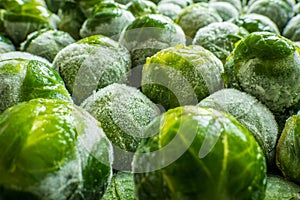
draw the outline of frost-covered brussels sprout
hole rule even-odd
[[[119,35],[123,29],[131,23],[135,19],[132,13],[126,10],[124,6],[110,1],[101,1],[94,6],[91,15],[86,19],[82,26],[80,30],[80,36],[84,38],[92,35],[101,34],[110,37],[114,36],[118,38],[117,35]]]
[[[300,99],[300,74],[300,59],[299,52],[293,42],[281,36],[267,32],[253,32],[242,39],[229,57],[224,67],[225,72],[223,77],[227,86],[236,88],[246,92],[254,96],[268,107],[272,112],[281,114],[284,113],[288,107],[289,108],[297,104]]]
[[[162,3],[164,4],[159,4],[158,7],[159,12],[165,16],[169,17],[170,19],[175,20],[182,11],[182,9],[179,5],[171,3]]]
[[[280,32],[277,26],[271,19],[266,16],[260,14],[252,13],[248,13],[250,14],[245,14],[240,16],[232,21],[234,23],[239,26],[244,27],[247,31],[251,33],[254,32],[272,32],[277,34],[281,33]]]
[[[143,141],[134,157],[133,165],[135,186],[137,199],[209,199],[213,200],[228,199],[235,199],[244,200],[255,199],[264,200],[266,185],[266,165],[264,156],[261,149],[250,132],[234,118],[217,110],[201,108],[196,106],[185,106],[176,108],[168,111],[154,120],[146,131],[153,136]]]
[[[293,7],[286,2],[282,0],[258,0],[251,4],[246,12],[251,13],[255,13],[267,16],[268,17],[274,21],[280,30],[281,31],[293,15]]]
[[[201,46],[212,52],[218,58],[224,63],[225,63],[226,59],[232,51],[234,48],[235,43],[242,39],[242,38],[248,34],[248,32],[243,28],[241,28],[234,24],[230,22],[215,22],[201,28],[197,31],[192,43],[192,44]]]
[[[100,122],[103,129],[107,136],[114,145],[114,168],[120,170],[131,170],[131,163],[133,154],[140,143],[140,141],[143,136],[143,132],[146,126],[151,122],[153,118],[160,114],[157,106],[138,90],[132,87],[120,84],[113,84],[101,89],[96,93],[87,98],[80,106],[85,109]]]
[[[202,107],[207,107],[222,111],[230,114],[238,120],[242,124],[252,133],[262,149],[267,160],[268,169],[276,169],[275,156],[275,147],[277,140],[278,136],[278,132],[277,123],[273,115],[267,107],[261,103],[256,99],[248,94],[235,89],[222,89],[212,94],[206,98],[201,101],[198,105]]]
[[[129,49],[132,58],[132,62],[133,66],[137,66],[142,65],[145,63],[147,57],[151,56],[162,49],[163,49],[180,44],[185,44],[185,36],[183,30],[169,18],[160,14],[148,14],[137,18],[126,28],[125,28],[120,37],[120,43]]]
[[[299,184],[300,184],[300,170],[299,172],[300,164],[300,114],[299,114],[291,116],[287,120],[284,129],[278,141],[278,142],[276,150],[276,159],[278,168],[280,169],[284,176],[285,176]]]
[[[112,161],[112,148],[110,143],[96,120],[86,112],[73,104],[58,100],[36,99],[13,106],[0,115],[0,148],[1,152],[0,161],[0,171],[1,175],[0,184],[0,199],[11,200],[19,199],[26,200],[37,200],[41,199],[54,200],[81,199],[100,199],[111,177],[112,171],[111,163]]]
[[[72,101],[68,92],[65,87],[64,83],[58,73],[54,70],[44,63],[34,60],[16,59],[0,60],[0,113],[9,107],[10,107],[21,102],[30,100],[36,98],[59,99],[70,102]]]
[[[240,12],[242,11],[242,2],[239,0],[210,0],[209,2],[213,3],[216,2],[226,2],[231,4],[232,5]]]
[[[7,38],[1,35],[0,36],[0,53],[4,53],[8,52],[15,51],[15,47],[11,41]]]
[[[33,33],[29,34],[26,40],[22,43],[21,44],[21,50],[24,51],[43,57],[47,59],[51,62],[52,62],[57,53],[62,49],[68,45],[73,43],[76,41],[66,32],[57,30],[45,29],[41,29],[43,30],[33,32]]]
[[[59,21],[58,16],[54,14],[42,6],[36,5],[28,4],[21,5],[20,9],[11,11],[7,10],[3,14],[3,22],[5,31],[10,38],[11,38],[15,45],[18,45],[25,40],[28,34],[32,32],[40,29],[49,27],[50,28],[56,28]]]
[[[158,13],[158,9],[156,4],[151,1],[147,0],[134,0],[132,1],[126,5],[127,10],[128,10],[136,17],[138,17],[147,14],[156,14]]]
[[[142,74],[142,92],[154,102],[162,105],[166,109],[174,108],[180,105],[195,104],[212,93],[223,88],[223,81],[220,74],[223,72],[223,67],[222,63],[214,54],[200,46],[194,45],[187,46],[177,45],[178,46],[168,48],[161,51],[149,58],[144,66]]]
[[[228,21],[237,18],[239,15],[239,11],[231,4],[227,2],[211,2],[210,5],[213,9],[214,8],[223,20],[224,21]]]
[[[92,94],[94,90],[97,90],[115,82],[123,82],[126,80],[126,76],[131,66],[130,55],[127,49],[115,41],[107,37],[100,35],[95,35],[80,40],[63,48],[56,56],[53,62],[53,67],[58,71],[65,83],[75,103],[79,104],[86,98]]]
[[[288,38],[294,41],[300,41],[300,14],[299,14],[290,19],[290,20],[287,24],[283,31],[283,36]]]
[[[222,19],[216,10],[211,6],[207,3],[201,2],[203,3],[196,3],[189,6],[183,9],[176,20],[175,20],[178,24],[183,30],[188,37],[193,38],[199,28],[201,28],[211,23],[216,22],[220,22],[223,20]]]
[[[268,175],[267,180],[267,184],[266,195],[264,200],[299,200],[300,198],[300,186],[283,178],[279,176],[272,175]]]
[[[74,2],[69,1],[65,1],[60,8],[58,12],[58,16],[60,17],[60,21],[58,24],[59,31],[60,30],[67,32],[75,39],[80,39],[79,33],[82,25],[86,18],[85,17],[83,12],[79,6],[79,5]]]
[[[108,187],[105,192],[101,200],[135,200],[133,174],[128,172],[118,172],[113,175],[113,176]]]

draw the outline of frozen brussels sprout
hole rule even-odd
[[[222,89],[212,94],[201,101],[198,105],[202,107],[206,107],[211,108],[225,112],[230,114],[238,120],[242,124],[251,132],[262,149],[267,160],[268,169],[276,169],[275,156],[275,147],[278,137],[278,130],[277,123],[273,115],[267,107],[261,103],[256,99],[248,94],[235,89]]]
[[[212,52],[218,58],[224,63],[225,63],[226,59],[232,51],[234,48],[235,43],[242,39],[242,38],[248,34],[248,32],[243,28],[241,28],[234,24],[230,22],[215,22],[201,28],[197,31],[192,43],[192,44],[201,46]]]
[[[300,97],[299,92],[300,94],[300,61],[299,50],[293,42],[279,35],[268,32],[253,32],[242,39],[228,58],[224,66],[225,72],[223,77],[227,86],[229,87],[233,87],[251,94],[263,103],[272,111],[276,114],[282,115],[287,109],[299,103]]]
[[[15,47],[11,41],[12,40],[10,40],[4,36],[0,35],[0,51],[1,55],[3,53],[14,51],[15,51]]]
[[[32,54],[27,52],[17,51],[9,51],[11,52],[1,53],[0,56],[0,61],[11,59],[19,59],[32,60],[36,60],[45,64],[51,67],[52,69],[52,64],[46,59],[42,57],[35,55]]]
[[[228,199],[238,199],[242,200],[257,199],[264,200],[266,185],[266,167],[265,158],[259,145],[249,131],[234,118],[229,115],[219,111],[195,106],[184,106],[170,110],[154,120],[146,131],[152,136],[143,141],[134,157],[133,165],[136,194],[137,199],[209,199],[213,200]]]
[[[165,16],[169,17],[170,19],[175,20],[182,11],[182,9],[179,5],[171,3],[162,3],[164,4],[159,4],[158,7],[159,12]]]
[[[34,31],[44,28],[56,28],[59,21],[59,17],[48,10],[45,7],[28,3],[21,6],[20,9],[14,10],[8,10],[3,13],[3,23],[5,31],[12,40],[15,45],[18,45],[25,40],[28,34]]]
[[[280,32],[277,26],[271,19],[266,16],[260,14],[252,13],[248,13],[250,14],[245,14],[240,16],[232,21],[234,23],[239,26],[244,27],[247,31],[251,33],[254,32],[272,32],[277,34],[281,33]]]
[[[0,148],[1,152],[0,161],[0,171],[1,175],[0,184],[0,199],[11,200],[19,199],[26,200],[40,200],[44,199],[51,200],[82,199],[100,199],[112,175],[112,148],[111,144],[95,119],[85,111],[71,103],[67,103],[60,100],[36,99],[13,106],[0,115]]]
[[[146,63],[144,66],[142,74],[142,90],[145,95],[149,97],[152,101],[161,105],[167,110],[182,105],[192,104],[194,105],[204,98],[208,96],[212,93],[223,88],[223,82],[221,75],[223,71],[223,67],[222,63],[214,54],[200,46],[196,45],[185,46],[183,45],[178,45],[176,46],[165,49],[148,58]]]
[[[239,15],[239,11],[231,4],[227,2],[211,2],[210,5],[213,9],[214,8],[223,20],[224,21],[228,21],[237,18]]]
[[[300,164],[300,114],[299,114],[291,116],[287,120],[284,129],[282,132],[277,144],[276,151],[276,159],[278,168],[280,169],[284,176],[297,183],[300,184],[300,170],[299,172]]]
[[[277,199],[284,200],[299,200],[300,198],[300,186],[290,181],[283,178],[283,177],[272,175],[268,175],[267,180],[267,184],[266,195],[264,200],[279,200]]]
[[[157,106],[138,90],[132,87],[121,84],[113,84],[101,89],[96,93],[87,98],[80,106],[85,109],[100,122],[103,129],[107,136],[114,145],[114,168],[118,170],[131,170],[131,163],[133,154],[140,143],[140,141],[143,136],[143,132],[145,128],[152,120],[155,117],[160,113]]]
[[[216,10],[211,6],[207,3],[201,2],[203,3],[196,3],[184,8],[175,21],[183,30],[188,37],[193,38],[199,28],[201,28],[211,23],[216,22],[220,22],[223,20],[222,19]]]
[[[58,24],[58,29],[69,33],[73,38],[77,40],[81,38],[80,37],[79,33],[82,25],[86,18],[82,10],[79,6],[79,5],[74,2],[69,1],[65,1],[61,6],[58,12],[58,16],[60,17],[60,21]]]
[[[300,14],[299,14],[290,19],[290,20],[287,24],[283,31],[283,36],[288,38],[294,41],[300,41]]]
[[[114,174],[111,181],[103,196],[101,199],[102,200],[135,200],[133,174],[128,172],[118,172]]]
[[[125,27],[127,26],[135,19],[132,13],[126,10],[124,6],[110,1],[101,1],[94,6],[91,15],[86,19],[82,26],[80,30],[80,36],[84,38],[93,35],[99,34],[104,35],[110,37],[114,36],[118,38],[118,36]]]
[[[226,2],[231,4],[232,5],[240,12],[242,11],[242,2],[239,0],[212,0],[208,1],[211,3],[218,2]]]
[[[126,5],[126,9],[132,13],[135,17],[138,17],[147,14],[155,14],[159,13],[158,10],[157,5],[151,1],[147,0],[134,0],[132,1]]]
[[[131,66],[130,55],[127,49],[115,41],[107,37],[100,35],[95,35],[80,40],[63,48],[56,56],[53,62],[53,67],[58,71],[65,83],[67,88],[71,95],[75,103],[79,105],[83,100],[99,89],[116,82],[125,82],[127,74]]]
[[[145,62],[147,57],[151,56],[162,49],[163,49],[180,44],[185,44],[185,36],[183,30],[169,18],[160,14],[148,14],[137,18],[127,27],[124,30],[121,35],[119,40],[121,44],[122,44],[129,49],[132,59],[132,63],[134,67],[136,66],[143,65]]]
[[[75,40],[66,32],[57,30],[47,29],[41,29],[43,30],[33,32],[33,33],[29,34],[27,38],[21,45],[20,49],[27,52],[43,57],[52,62],[54,58],[59,51],[65,47],[70,44],[75,43]]]
[[[292,16],[294,15],[292,6],[286,2],[282,0],[258,0],[256,1],[250,5],[247,11],[249,13],[255,13],[267,16],[268,17],[277,25],[280,31],[282,31],[282,30]]]
[[[0,60],[0,113],[6,109],[14,105],[24,101],[28,101],[35,98],[60,99],[68,102],[72,102],[71,98],[65,86],[63,81],[57,72],[44,63],[36,60],[29,60],[14,58],[16,59]]]

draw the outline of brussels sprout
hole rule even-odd
[[[272,32],[277,34],[281,33],[280,32],[276,24],[269,18],[263,15],[254,13],[248,13],[250,14],[245,14],[233,20],[232,22],[239,26],[244,27],[247,31],[251,33],[254,32]]]
[[[267,16],[268,17],[274,21],[280,30],[281,31],[293,15],[293,7],[291,6],[286,2],[282,0],[258,0],[251,4],[246,12],[251,13],[255,13]]]
[[[2,53],[0,55],[0,61],[12,59],[19,59],[32,60],[36,60],[45,64],[51,67],[52,69],[52,64],[46,59],[42,57],[35,55],[32,54],[27,52],[17,51],[10,51],[12,52]]]
[[[132,1],[126,5],[127,10],[128,10],[136,17],[138,17],[147,14],[156,14],[158,13],[158,9],[156,4],[151,1],[145,0],[134,0]]]
[[[135,200],[134,195],[134,187],[133,174],[125,172],[118,172],[114,174],[111,181],[101,200]]]
[[[226,2],[231,4],[232,5],[240,12],[242,11],[242,2],[239,0],[210,0],[209,2],[213,3],[216,2]]]
[[[166,109],[174,108],[180,105],[195,104],[212,93],[223,88],[223,81],[220,74],[223,72],[223,67],[222,63],[214,54],[200,46],[194,45],[187,46],[178,45],[177,46],[168,48],[161,51],[149,58],[144,66],[142,76],[142,90],[144,94],[150,98],[153,102],[161,104]]]
[[[73,38],[77,40],[80,39],[79,33],[82,25],[86,18],[85,18],[84,14],[78,5],[77,3],[67,1],[65,2],[64,2],[58,12],[58,16],[59,16],[61,20],[58,25],[59,30],[61,30],[69,33]]]
[[[21,50],[29,52],[35,55],[37,55],[45,58],[52,62],[54,58],[59,51],[65,47],[70,44],[75,43],[75,40],[66,32],[57,30],[45,29],[41,29],[43,30],[32,32],[22,44],[21,42]]]
[[[192,44],[201,46],[212,52],[218,58],[224,63],[225,63],[226,59],[234,48],[235,43],[241,39],[249,33],[243,28],[241,28],[234,24],[230,22],[215,22],[201,28],[197,31],[192,43]]]
[[[63,48],[56,56],[53,62],[53,67],[58,71],[65,83],[67,88],[71,95],[75,103],[79,105],[83,100],[92,94],[94,90],[97,90],[113,83],[119,82],[123,82],[126,80],[126,76],[131,66],[130,55],[127,49],[115,41],[107,37],[99,35],[95,35],[80,40]]]
[[[182,8],[178,5],[171,3],[162,3],[164,4],[159,4],[158,7],[159,12],[165,16],[169,17],[170,19],[175,20],[182,11]]]
[[[186,7],[192,4],[193,4],[193,0],[161,0],[158,5],[167,3],[168,4],[174,4],[180,6],[182,8]]]
[[[14,59],[7,60],[1,60],[0,63],[0,113],[9,107],[19,103],[20,102],[27,101],[36,98],[59,99],[70,102],[72,101],[68,92],[65,87],[64,83],[58,73],[44,63],[40,62],[36,60]]]
[[[158,14],[147,14],[149,15],[144,15],[135,19],[129,26],[125,28],[120,37],[119,41],[130,51],[132,58],[132,62],[133,66],[137,66],[142,65],[145,63],[147,57],[151,56],[162,49],[163,49],[180,44],[185,44],[185,36],[183,30],[169,18],[165,16]]]
[[[103,1],[105,2],[100,2],[94,6],[90,17],[88,17],[82,25],[80,32],[80,36],[84,38],[92,35],[101,34],[110,37],[114,36],[118,38],[117,34],[120,34],[122,30],[134,20],[134,17],[131,12],[128,11],[120,4],[108,1]]]
[[[300,41],[300,14],[299,14],[290,19],[290,20],[287,24],[283,31],[283,36],[288,38],[294,41]]]
[[[272,175],[268,175],[267,180],[267,184],[266,195],[264,200],[279,200],[277,199],[284,200],[299,200],[300,198],[300,186],[296,185],[296,184],[285,179],[279,176]]]
[[[40,29],[49,27],[50,28],[56,28],[59,21],[59,17],[48,10],[45,7],[36,5],[28,4],[24,4],[19,10],[7,11],[3,13],[3,22],[6,34],[11,38],[15,45],[18,45],[25,40],[28,34],[32,32]]]
[[[137,199],[209,199],[214,200],[227,199],[264,200],[266,185],[266,165],[264,156],[261,149],[249,131],[234,118],[217,110],[201,108],[196,106],[175,107],[154,120],[146,131],[151,136],[143,141],[134,157],[133,165],[135,186]]]
[[[277,141],[278,135],[278,130],[277,123],[273,115],[267,107],[261,103],[256,99],[248,94],[235,89],[222,89],[212,94],[206,98],[201,101],[198,105],[202,107],[207,107],[219,110],[230,114],[238,120],[242,124],[252,133],[262,149],[267,160],[268,169],[272,170],[276,168],[275,157],[275,146]]]
[[[231,4],[227,2],[214,2],[210,3],[210,6],[215,9],[222,19],[224,21],[228,21],[237,18],[239,15],[239,11]]]
[[[1,152],[0,161],[0,171],[1,175],[0,184],[2,188],[0,191],[0,198],[7,200],[12,200],[16,199],[29,200],[45,199],[50,200],[83,199],[100,199],[112,174],[111,161],[112,163],[112,148],[110,143],[95,119],[86,112],[73,104],[58,100],[36,99],[27,102],[21,103],[8,109],[0,115],[0,148]]]
[[[140,142],[140,141],[143,136],[143,130],[151,121],[155,117],[159,114],[159,108],[138,90],[132,87],[120,84],[112,84],[104,88],[100,89],[97,93],[93,94],[82,103],[80,106],[86,110],[100,122],[104,131],[114,146],[115,151],[114,156],[114,169],[123,170],[131,170],[131,166],[132,156]]]
[[[176,22],[183,30],[188,37],[193,38],[199,28],[201,28],[213,22],[221,22],[222,20],[217,11],[211,6],[207,3],[195,3],[183,9],[176,20],[175,19]]]
[[[14,51],[15,51],[15,47],[11,41],[7,38],[1,35],[0,36],[0,51],[1,55],[3,53]]]
[[[297,48],[293,42],[281,36],[267,32],[253,32],[242,39],[228,59],[224,67],[226,69],[223,77],[227,86],[236,88],[246,92],[254,96],[268,107],[272,111],[280,115],[290,108],[298,103],[300,99],[299,92],[300,94],[300,57]]]
[[[300,125],[299,127],[300,121],[300,114],[299,114],[291,116],[287,120],[284,129],[278,141],[278,143],[276,149],[276,155],[277,165],[283,174],[285,176],[299,184],[300,184],[300,170],[299,172],[300,164]]]

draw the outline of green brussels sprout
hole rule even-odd
[[[300,41],[300,14],[299,14],[290,19],[290,20],[287,24],[285,28],[283,30],[283,36],[290,39],[291,40],[296,41]]]
[[[182,12],[182,8],[178,5],[171,3],[162,3],[164,4],[159,4],[158,7],[159,13],[163,14],[163,15],[168,17],[173,20],[173,21],[177,19],[179,14]]]
[[[284,129],[278,141],[278,143],[276,149],[276,159],[278,168],[279,168],[285,177],[287,177],[297,183],[300,184],[300,170],[299,172],[300,164],[300,125],[299,127],[300,121],[300,114],[299,114],[291,116],[287,120]]]
[[[279,176],[272,175],[268,175],[267,180],[267,184],[266,195],[264,200],[279,200],[277,199],[284,200],[299,200],[300,198],[300,186]]]
[[[0,184],[0,199],[11,200],[19,199],[26,200],[37,200],[41,199],[54,200],[79,199],[100,199],[112,175],[112,149],[111,144],[95,119],[86,112],[73,104],[59,100],[33,99],[33,100],[16,105],[8,109],[0,115],[0,148],[1,152],[0,161],[0,171],[1,175]]]
[[[250,200],[248,199],[264,200],[266,185],[266,167],[265,158],[259,145],[249,131],[234,118],[229,115],[219,111],[212,109],[201,108],[196,106],[184,106],[170,110],[154,120],[147,129],[146,132],[152,136],[143,141],[134,157],[133,164],[134,178],[136,194],[137,199],[209,199],[214,200],[229,199]]]
[[[32,54],[27,52],[17,51],[9,51],[11,52],[1,53],[0,56],[0,61],[12,59],[19,59],[32,60],[36,60],[45,64],[46,65],[50,66],[52,69],[52,63],[51,63],[46,59],[42,57],[35,55]]]
[[[81,38],[80,37],[79,33],[82,25],[86,18],[85,17],[83,12],[80,7],[76,3],[67,1],[65,2],[64,2],[58,11],[58,15],[60,18],[61,19],[58,25],[59,30],[67,32],[75,39],[77,40]]]
[[[25,4],[18,10],[10,11],[8,10],[3,13],[3,24],[7,35],[11,38],[15,45],[18,45],[25,40],[28,34],[34,31],[44,28],[56,28],[59,21],[59,17],[48,10],[42,6],[29,4]]]
[[[279,35],[268,32],[253,32],[243,38],[238,44],[231,55],[228,58],[224,66],[224,72],[223,76],[226,86],[236,88],[252,95],[263,103],[275,114],[281,115],[289,108],[299,103],[300,97],[298,94],[300,93],[300,61],[299,50],[293,42]]]
[[[63,0],[45,0],[46,5],[49,10],[54,13],[57,13],[59,9],[63,2]]]
[[[113,144],[115,152],[114,155],[114,169],[123,170],[131,170],[131,165],[132,157],[143,136],[143,131],[148,124],[160,113],[158,107],[137,89],[121,84],[113,84],[101,89],[96,93],[87,98],[80,106],[87,111],[98,120],[107,136]]]
[[[267,161],[267,165],[270,170],[276,169],[275,154],[275,148],[278,137],[278,130],[277,123],[273,115],[267,107],[261,103],[255,98],[248,94],[235,89],[228,89],[230,88],[220,90],[212,94],[201,101],[198,105],[202,107],[207,107],[211,108],[231,114],[234,117],[250,131],[253,135],[263,151]]]
[[[280,31],[282,31],[282,30],[289,20],[294,14],[293,11],[293,7],[286,2],[282,0],[258,0],[251,4],[246,12],[251,13],[255,13],[267,16],[268,17],[277,25]]]
[[[135,200],[134,194],[134,185],[133,174],[128,172],[118,172],[114,174],[111,181],[102,198],[100,199],[103,200]]]
[[[158,5],[167,3],[168,4],[174,4],[180,6],[182,8],[186,7],[192,4],[193,4],[193,0],[161,0]]]
[[[151,1],[147,0],[134,0],[132,1],[126,5],[126,9],[132,13],[135,17],[138,17],[147,14],[155,14],[159,13],[157,5]]]
[[[31,60],[19,59],[15,59],[1,60],[0,63],[0,113],[12,106],[21,102],[30,100],[36,98],[59,99],[69,102],[72,102],[71,98],[68,92],[65,87],[64,83],[58,73],[47,65],[46,64],[36,60]]]
[[[211,3],[218,2],[226,2],[231,4],[232,5],[240,12],[242,11],[242,2],[239,0],[212,0],[208,1]]]
[[[231,4],[227,2],[211,2],[210,5],[213,9],[214,8],[222,19],[223,21],[227,21],[232,20],[238,17],[239,15],[239,11]]]
[[[185,36],[183,30],[169,18],[160,14],[148,14],[137,18],[128,26],[124,29],[120,37],[119,42],[125,46],[130,52],[132,60],[132,64],[134,67],[139,66],[145,64],[146,58],[151,56],[163,49],[180,44],[185,44]]]
[[[41,29],[43,30],[36,31],[28,35],[27,39],[22,43],[20,49],[27,52],[43,57],[52,62],[57,53],[62,49],[68,45],[77,42],[66,32],[57,30],[47,29]]]
[[[80,40],[63,48],[55,57],[53,63],[53,68],[57,70],[64,81],[68,90],[70,93],[75,103],[79,105],[83,100],[92,94],[94,90],[97,90],[113,83],[120,82],[125,82],[127,74],[131,66],[130,55],[127,49],[115,41],[105,36],[99,35],[95,35]]]
[[[254,32],[272,32],[277,34],[281,33],[280,32],[277,26],[271,19],[266,16],[260,14],[252,13],[248,13],[250,14],[245,14],[240,16],[232,21],[235,24],[244,28],[249,32],[251,33]]]
[[[168,48],[161,51],[151,57],[147,58],[147,62],[144,66],[142,74],[142,92],[154,102],[162,105],[167,110],[182,105],[193,104],[197,104],[198,102],[212,93],[223,88],[223,82],[221,75],[223,71],[223,67],[222,63],[214,54],[200,46],[196,45],[185,46],[181,45],[176,45],[178,46]]]
[[[126,9],[123,5],[108,1],[104,1],[98,3],[94,6],[91,14],[85,21],[82,25],[80,32],[80,36],[84,38],[92,35],[101,34],[110,37],[118,37],[122,30],[127,26],[135,19],[132,13],[126,10]]]
[[[222,19],[216,10],[211,6],[207,3],[201,2],[203,3],[195,3],[189,6],[184,8],[175,21],[183,30],[188,37],[193,38],[199,28],[201,28],[211,23],[216,22],[220,22],[223,20]]]
[[[11,41],[12,40],[10,40],[4,36],[0,35],[0,54],[8,52],[15,51],[15,47]]]
[[[201,46],[212,52],[218,58],[223,62],[221,63],[225,63],[226,59],[233,50],[234,48],[235,43],[242,39],[242,38],[248,34],[248,32],[243,28],[241,28],[234,24],[230,22],[215,22],[201,28],[197,31],[192,43],[192,44]]]

